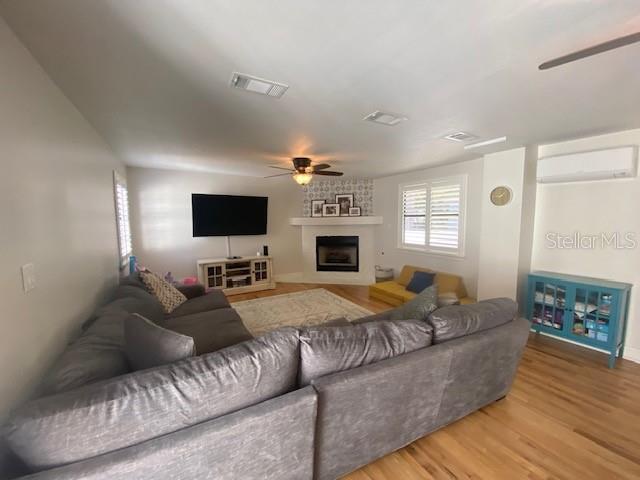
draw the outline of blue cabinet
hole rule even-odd
[[[614,368],[617,355],[623,355],[625,334],[631,285],[626,283],[615,282],[593,278],[538,271],[529,274],[528,286],[527,317],[532,323],[532,328],[537,332],[542,332],[601,350],[609,353],[609,368]]]

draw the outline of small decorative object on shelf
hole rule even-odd
[[[361,216],[361,211],[360,207],[350,207],[349,210],[349,216]]]
[[[597,349],[609,353],[609,367],[614,368],[617,355],[622,357],[624,350],[624,342],[631,284],[549,272],[532,272],[529,276],[527,310],[527,317],[531,322],[534,330]]]
[[[354,206],[354,194],[335,194],[335,203],[339,205],[339,216],[349,216],[349,209]]]
[[[326,202],[325,200],[312,200],[311,216],[314,217],[322,217],[323,215],[323,207]]]
[[[136,256],[132,255],[129,258],[129,273],[132,274],[136,272],[137,270],[137,260]]]
[[[340,216],[340,207],[338,203],[333,204],[329,204],[325,203],[323,206],[323,216],[328,217],[335,217]]]

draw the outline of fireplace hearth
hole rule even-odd
[[[359,236],[316,236],[316,271],[355,272],[359,271]]]

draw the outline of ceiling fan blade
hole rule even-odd
[[[541,70],[544,70],[552,68],[581,59],[587,57],[599,54],[611,50],[638,42],[640,42],[640,32],[621,37],[596,45],[559,57],[543,63],[537,67]]]
[[[332,167],[330,166],[332,165],[325,163],[319,163],[321,164],[317,164],[311,165],[314,171],[327,169]]]
[[[290,172],[294,171],[290,168],[280,167],[278,166],[268,165],[269,168],[279,169],[282,170],[286,170]]]
[[[318,171],[312,173],[315,175],[334,176],[340,176],[344,175],[343,172],[329,171]]]
[[[279,174],[262,177],[265,178],[271,178],[283,176],[290,176],[293,174],[291,173],[282,173],[284,174]]]

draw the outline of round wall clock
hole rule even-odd
[[[506,186],[498,186],[491,191],[490,195],[490,199],[493,204],[497,206],[503,206],[509,203],[512,197],[512,192],[510,188]]]

